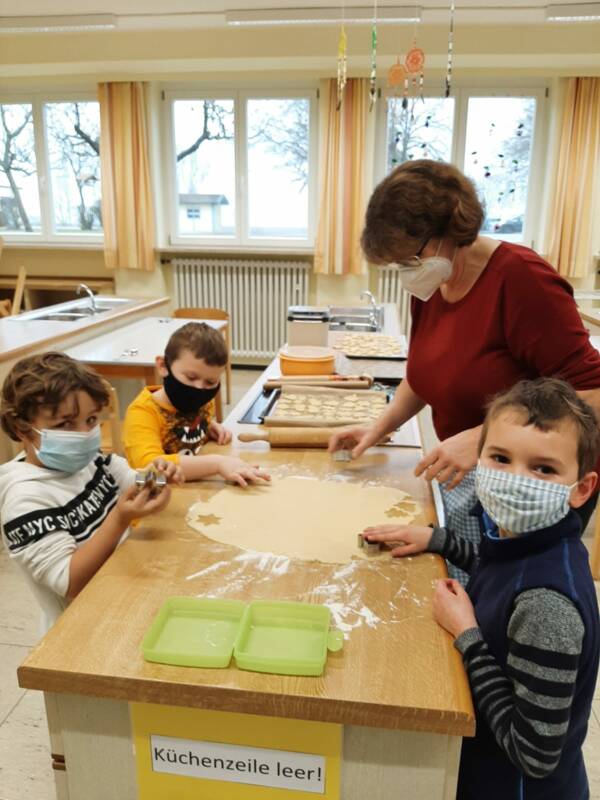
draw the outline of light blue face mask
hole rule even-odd
[[[524,476],[500,470],[483,467],[478,464],[476,469],[475,480],[476,493],[486,513],[500,528],[515,534],[523,534],[554,525],[568,514],[570,507],[569,501],[571,490],[579,484],[566,485]]]
[[[40,431],[34,428],[41,436],[40,448],[35,450],[36,456],[42,464],[48,468],[69,473],[74,473],[86,467],[97,455],[101,446],[101,437],[100,426],[98,425],[88,432],[81,432],[45,429]]]

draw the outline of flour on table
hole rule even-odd
[[[229,484],[207,500],[194,503],[189,509],[186,520],[190,526],[211,539],[247,550],[272,553],[305,560],[315,560],[327,563],[345,563],[354,558],[369,558],[357,545],[357,535],[367,527],[382,524],[410,524],[423,510],[407,493],[395,488],[301,477],[285,477],[264,486],[251,486],[245,489]]]

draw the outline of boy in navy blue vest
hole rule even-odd
[[[590,796],[582,753],[598,670],[600,635],[598,604],[577,514],[572,509],[582,506],[595,490],[598,477],[594,470],[600,445],[600,432],[592,409],[564,382],[548,378],[521,382],[491,403],[481,435],[476,481],[479,503],[474,512],[479,516],[482,534],[479,547],[455,536],[448,529],[413,526],[382,526],[365,530],[365,538],[390,545],[394,556],[406,556],[426,550],[439,553],[471,575],[466,591],[454,580],[439,581],[432,607],[437,622],[454,636],[457,649],[461,652],[473,693],[477,719],[476,737],[463,740],[457,798],[466,800],[586,800]]]

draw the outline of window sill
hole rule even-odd
[[[244,246],[222,246],[214,245],[210,246],[206,245],[201,246],[179,245],[170,245],[168,246],[155,248],[155,251],[162,255],[169,256],[192,254],[196,255],[201,254],[209,256],[245,255],[260,256],[278,255],[279,256],[293,256],[314,257],[314,248],[300,248],[266,247]]]
[[[104,246],[102,242],[78,242],[34,241],[22,241],[8,240],[4,237],[4,250],[35,250],[39,249],[50,250],[87,250],[100,252],[104,250]]]

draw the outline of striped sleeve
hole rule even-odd
[[[478,555],[478,546],[462,537],[458,536],[448,529],[439,527],[434,527],[427,549],[428,552],[433,552],[438,553],[457,567],[468,573],[472,572],[477,561]]]
[[[508,626],[508,654],[505,672],[498,664],[478,628],[468,629],[456,639],[455,645],[462,654],[477,708],[491,729],[498,744],[515,766],[530,778],[543,778],[550,774],[559,762],[568,728],[585,628],[578,611],[571,601],[559,593],[546,589],[532,589],[518,596]]]

